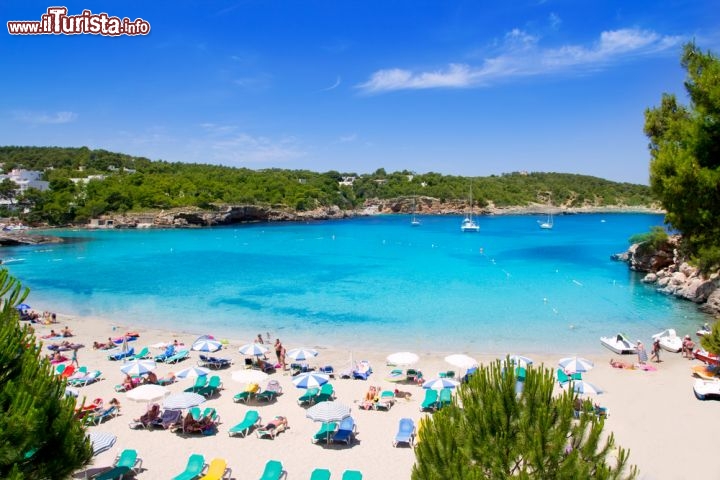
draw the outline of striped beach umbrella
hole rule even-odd
[[[287,352],[286,356],[291,359],[295,361],[305,361],[318,355],[318,351],[314,349],[299,348],[295,349],[292,349]]]
[[[206,368],[196,366],[192,366],[182,370],[175,375],[180,378],[195,378],[208,375],[210,372],[210,370]]]
[[[423,383],[423,388],[428,389],[441,390],[445,388],[455,388],[461,383],[453,379],[447,378],[437,378],[430,380]]]
[[[568,357],[562,359],[558,362],[559,366],[567,373],[586,372],[592,369],[594,365],[592,361],[579,357]]]
[[[154,370],[157,366],[155,361],[149,360],[139,360],[133,360],[125,364],[120,368],[121,372],[133,376],[138,376],[146,374]]]
[[[533,364],[533,360],[528,357],[520,355],[510,355],[509,358],[510,363],[515,365],[519,367],[526,367]]]
[[[310,388],[316,388],[321,386],[329,381],[329,376],[326,374],[317,373],[312,371],[310,372],[302,373],[296,376],[291,380],[296,387],[305,389]]]
[[[93,431],[88,434],[88,437],[91,443],[93,450],[93,455],[96,455],[111,448],[115,443],[117,438],[114,434],[107,432],[99,432]]]
[[[170,395],[163,401],[163,408],[170,410],[182,410],[194,407],[199,405],[206,401],[205,396],[192,392],[181,392]]]
[[[205,338],[201,338],[193,343],[191,349],[196,351],[207,352],[216,352],[222,348],[222,343],[216,340],[212,339]]]
[[[252,356],[259,356],[263,355],[269,351],[268,347],[262,344],[254,343],[249,343],[251,344],[246,344],[240,347],[238,351],[243,355]]]
[[[602,394],[603,390],[595,385],[586,381],[580,380],[572,381],[572,387],[574,392],[580,394]]]
[[[316,422],[338,422],[350,416],[351,410],[348,406],[338,401],[328,401],[319,403],[309,408],[306,412],[306,417]]]

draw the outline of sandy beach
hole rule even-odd
[[[232,469],[232,478],[260,478],[267,460],[279,460],[292,479],[307,479],[314,468],[328,468],[334,478],[340,478],[345,470],[360,470],[365,479],[410,478],[414,455],[412,448],[394,448],[392,444],[401,418],[408,417],[417,422],[424,414],[419,409],[424,393],[420,386],[390,383],[384,379],[390,370],[384,358],[392,352],[368,350],[361,345],[323,345],[321,333],[316,345],[296,345],[290,337],[280,338],[288,350],[299,347],[316,348],[321,352],[309,365],[332,365],[337,372],[349,367],[350,359],[370,361],[374,371],[368,380],[332,379],[338,399],[351,407],[358,431],[356,442],[350,446],[314,444],[310,440],[320,426],[305,418],[306,408],[298,405],[297,399],[304,391],[294,387],[290,371],[280,370],[270,376],[281,384],[284,393],[273,402],[234,403],[233,398],[244,386],[231,378],[231,373],[245,368],[244,356],[237,352],[239,346],[253,341],[253,337],[224,339],[226,347],[214,355],[230,358],[234,363],[230,368],[214,371],[222,379],[223,387],[219,395],[206,400],[202,407],[214,407],[220,415],[221,422],[215,435],[184,435],[162,430],[130,429],[129,424],[146,411],[146,404],[133,402],[114,390],[122,382],[121,361],[108,360],[106,351],[93,349],[92,344],[133,330],[141,335],[132,345],[138,351],[145,346],[177,340],[189,347],[199,334],[156,330],[139,325],[118,325],[107,319],[87,318],[76,319],[59,315],[57,325],[35,325],[37,338],[67,325],[75,335],[69,340],[86,345],[78,353],[79,365],[102,371],[102,380],[79,389],[81,398],[102,398],[106,403],[115,397],[121,402],[121,414],[88,429],[114,433],[118,438],[113,447],[93,458],[89,473],[111,465],[116,455],[126,448],[136,449],[143,461],[139,478],[154,479],[170,478],[184,470],[188,457],[194,453],[202,454],[207,462],[216,457],[225,458]],[[720,404],[714,401],[699,402],[693,395],[691,367],[700,363],[663,351],[656,371],[626,370],[611,368],[609,358],[635,362],[635,356],[617,356],[609,352],[589,357],[597,367],[584,375],[585,379],[602,387],[606,393],[591,398],[610,410],[604,430],[614,433],[617,444],[630,450],[630,462],[638,466],[642,479],[684,479],[696,476],[715,478],[719,464],[713,460],[717,441],[713,426],[720,423]],[[229,437],[228,429],[240,422],[249,409],[257,410],[264,423],[279,415],[288,418],[289,428],[274,439],[262,439],[253,434],[246,437]],[[361,410],[358,405],[371,384],[386,389],[397,388],[412,395],[407,399],[399,399],[389,411]],[[421,360],[415,365],[428,379],[453,368],[442,359],[450,353],[466,353],[485,363],[498,358],[479,352],[417,352]],[[199,352],[192,351],[188,359],[174,365],[158,364],[157,377],[198,364]],[[525,354],[555,370],[560,355],[525,352],[507,352]],[[174,394],[192,386],[195,379],[180,379],[167,388]],[[152,356],[162,353],[160,349],[150,347]],[[411,349],[398,344],[398,351]],[[75,475],[84,479],[84,470]]]

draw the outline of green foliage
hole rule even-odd
[[[0,314],[0,414],[0,478],[13,479],[62,479],[90,461],[92,452],[83,427],[75,418],[74,412],[75,402],[64,395],[65,382],[53,376],[51,366],[46,358],[41,359],[41,352],[35,341],[34,335],[29,326],[20,327],[15,306],[24,300],[28,293],[17,280],[9,276],[5,268],[0,273],[0,296],[2,303]]]
[[[499,360],[488,366],[483,366],[470,377],[469,382],[460,386],[452,405],[443,408],[432,416],[421,420],[419,442],[416,447],[416,460],[412,475],[413,480],[438,480],[450,478],[458,480],[519,478],[524,479],[600,479],[633,478],[638,474],[636,468],[627,466],[628,452],[620,447],[614,452],[614,439],[612,433],[602,441],[603,420],[590,413],[574,416],[574,394],[566,389],[558,396],[553,396],[554,377],[551,371],[543,367],[528,369],[522,393],[516,394],[516,377],[513,369],[505,369]],[[614,461],[614,467],[607,462],[610,456]]]
[[[336,171],[320,173],[303,170],[284,170],[278,169],[256,170],[210,165],[175,163],[156,161],[98,150],[38,147],[0,147],[0,160],[7,167],[21,167],[32,170],[42,170],[51,190],[23,198],[25,205],[32,210],[25,218],[29,221],[44,221],[54,224],[81,222],[105,213],[117,213],[191,206],[206,208],[222,204],[259,204],[299,210],[306,210],[335,205],[343,209],[356,208],[369,199],[389,199],[412,196],[426,196],[448,201],[467,201],[471,183],[475,205],[484,206],[491,203],[497,206],[525,205],[537,203],[578,207],[588,205],[649,205],[653,203],[649,187],[624,183],[617,183],[589,176],[553,173],[512,173],[499,176],[471,178],[446,176],[433,172],[418,174],[409,171],[387,172],[381,168],[370,174],[341,173]],[[353,186],[338,184],[345,177],[356,177]]]
[[[674,95],[664,94],[659,107],[645,110],[645,133],[650,139],[651,165],[651,187],[667,212],[666,221],[683,234],[683,239],[692,258],[705,272],[720,265],[720,60],[710,52],[703,53],[693,42],[684,46],[682,65],[687,71],[685,86],[690,98],[690,105],[686,107],[678,103]]]
[[[643,247],[654,250],[658,249],[667,242],[668,238],[667,232],[663,227],[657,226],[653,226],[649,232],[637,234],[630,237],[629,242],[642,244]]]
[[[709,352],[716,355],[720,355],[720,322],[715,322],[713,326],[710,334],[702,336],[700,339],[700,343],[702,347]]]

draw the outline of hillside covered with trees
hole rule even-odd
[[[595,177],[571,174],[514,172],[497,176],[468,178],[431,172],[419,173],[405,171],[388,173],[382,168],[371,174],[330,171],[321,173],[304,170],[269,169],[259,170],[204,164],[174,163],[85,148],[33,147],[0,146],[0,163],[4,172],[17,168],[41,171],[44,179],[50,182],[50,189],[43,192],[30,189],[16,199],[19,206],[26,210],[25,220],[31,222],[46,222],[52,225],[83,223],[102,214],[135,212],[182,207],[197,207],[209,209],[216,205],[260,205],[304,211],[332,205],[350,211],[373,199],[388,199],[418,195],[436,198],[442,202],[467,200],[471,186],[475,206],[491,205],[502,207],[536,204],[571,207],[594,206],[650,206],[654,201],[648,186],[613,182]],[[0,195],[8,199],[12,192],[2,191]]]

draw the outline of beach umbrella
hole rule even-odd
[[[163,408],[171,410],[181,410],[191,408],[199,405],[206,400],[204,396],[193,392],[181,392],[170,395],[163,401]]]
[[[419,355],[409,352],[398,352],[390,355],[386,358],[388,364],[392,365],[401,366],[413,365],[419,361]]]
[[[589,360],[583,358],[577,357],[568,357],[562,359],[558,362],[559,366],[567,373],[584,372],[591,370],[594,366],[593,362]]]
[[[478,361],[472,357],[464,354],[454,354],[445,357],[445,361],[450,364],[456,367],[466,369],[478,366]]]
[[[259,356],[263,355],[269,351],[268,347],[267,347],[262,344],[253,343],[249,344],[246,344],[240,347],[238,352],[244,355],[251,356]]]
[[[210,373],[210,370],[202,367],[193,366],[182,370],[175,375],[180,378],[194,378],[202,376],[205,376]]]
[[[156,362],[151,360],[147,360],[137,359],[138,360],[133,360],[125,364],[120,368],[121,372],[133,376],[138,376],[146,374],[152,371],[157,367]]]
[[[445,388],[455,388],[461,383],[456,380],[448,378],[434,378],[434,379],[427,381],[423,383],[423,388],[428,389],[441,390]]]
[[[309,388],[316,388],[321,386],[329,381],[329,376],[326,374],[317,373],[312,371],[299,374],[292,379],[293,384],[297,387],[306,389]]]
[[[232,372],[231,377],[233,380],[242,383],[259,383],[268,379],[270,377],[267,373],[257,370],[240,370]]]
[[[162,386],[153,384],[144,384],[132,389],[126,393],[126,397],[130,400],[138,402],[153,402],[161,399],[170,393],[168,389]]]
[[[286,356],[291,359],[295,361],[305,361],[309,359],[317,356],[318,354],[317,350],[301,348],[292,349],[287,352]]]
[[[510,355],[509,358],[510,363],[520,367],[526,367],[533,364],[533,360],[528,357],[520,355]]]
[[[93,456],[98,454],[109,449],[113,446],[116,441],[117,437],[113,434],[108,432],[96,432],[94,431],[90,433],[89,432],[88,437],[91,443],[93,450]]]
[[[218,341],[213,339],[206,338],[202,338],[195,341],[190,349],[197,351],[208,352],[216,352],[222,348],[222,344]]]
[[[27,310],[31,309],[31,306],[25,303],[22,303],[18,305],[17,304],[16,309],[21,311],[23,310]]]
[[[352,410],[348,406],[338,401],[325,401],[317,404],[309,408],[306,412],[306,417],[316,422],[338,422],[350,416]]]
[[[602,394],[603,390],[593,384],[586,381],[580,380],[572,381],[572,387],[574,392],[580,394]]]

